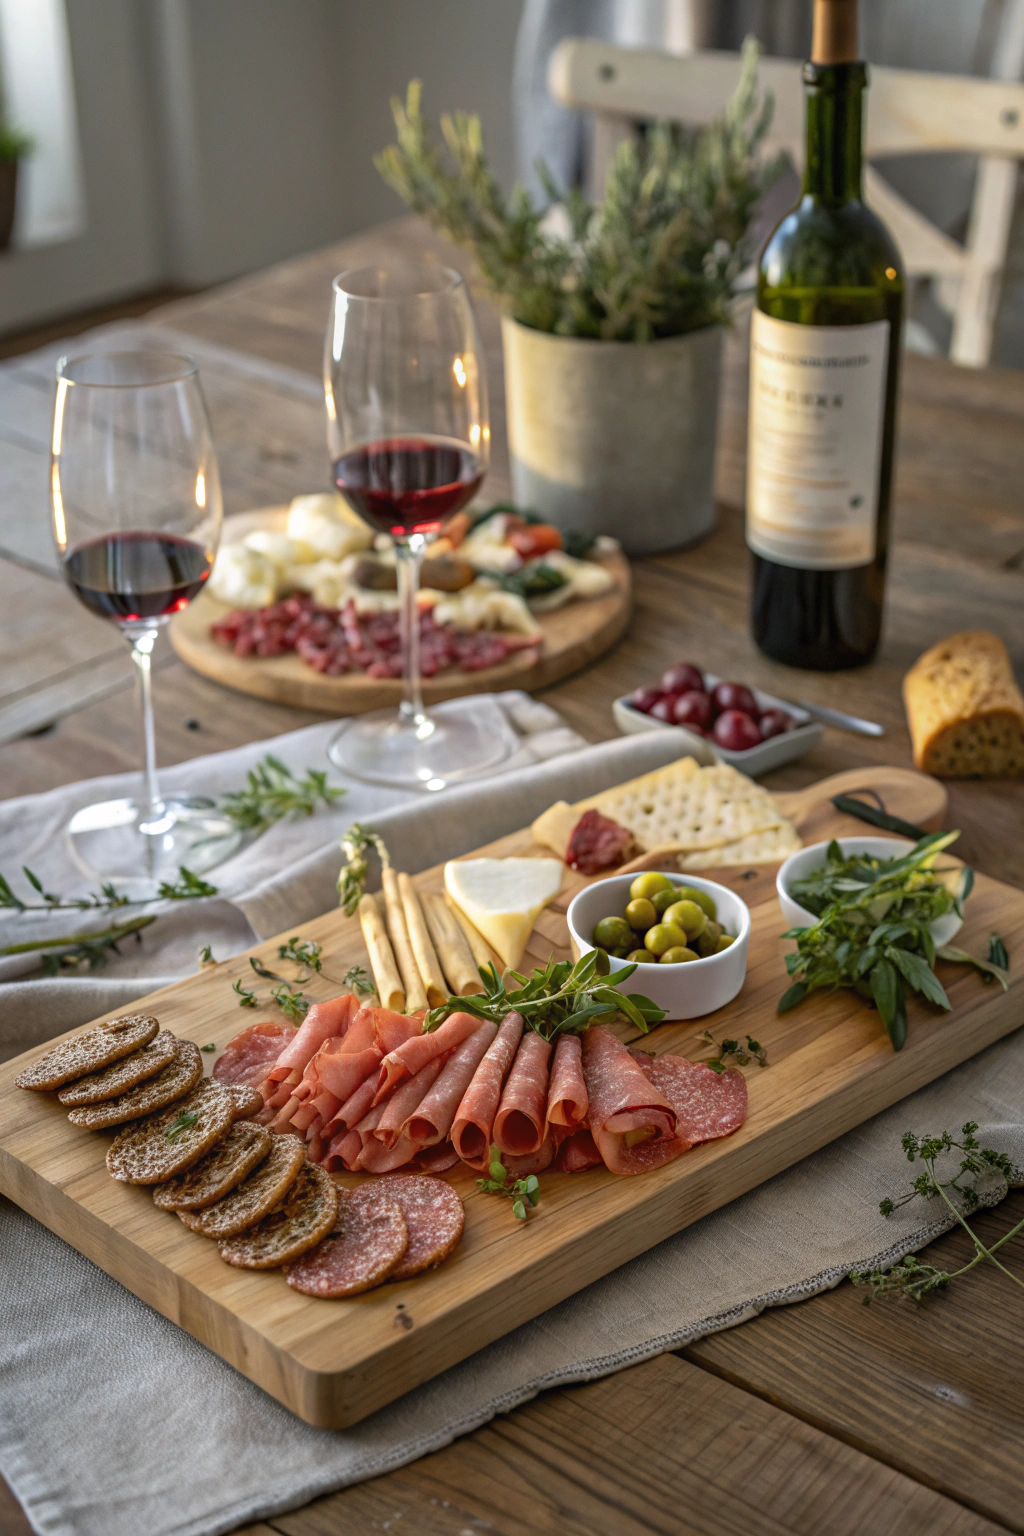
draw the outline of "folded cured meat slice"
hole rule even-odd
[[[435,1145],[448,1137],[458,1108],[482,1058],[498,1033],[498,1025],[484,1020],[471,1035],[452,1051],[437,1079],[405,1123],[404,1132],[410,1140],[422,1146]]]
[[[534,1031],[527,1031],[520,1044],[506,1082],[493,1125],[492,1138],[503,1154],[521,1156],[539,1151],[544,1139],[544,1128],[549,1082],[548,1066],[553,1044]]]
[[[717,1074],[704,1063],[695,1063],[679,1055],[665,1054],[651,1059],[647,1074],[651,1082],[672,1106],[677,1118],[677,1133],[691,1146],[730,1135],[744,1123],[747,1112],[747,1088],[744,1074],[734,1067]]]
[[[331,1173],[343,1168],[349,1171],[355,1171],[361,1150],[361,1139],[358,1132],[354,1128],[349,1130],[343,1129],[333,1136],[321,1159],[321,1164]]]
[[[371,1109],[376,1090],[377,1072],[373,1071],[360,1085],[324,1126],[324,1133],[330,1140],[340,1132],[353,1129]]]
[[[410,1078],[397,1087],[387,1100],[378,1105],[372,1113],[376,1122],[372,1129],[372,1135],[380,1143],[389,1147],[394,1146],[404,1131],[409,1117],[414,1114],[443,1071],[445,1057],[435,1057]]]
[[[555,1156],[556,1148],[554,1137],[549,1135],[542,1142],[539,1148],[532,1152],[520,1155],[511,1155],[503,1154],[502,1161],[508,1177],[515,1180],[527,1177],[532,1174],[538,1174],[551,1166]]]
[[[561,1034],[557,1040],[552,1061],[546,1111],[545,1134],[554,1126],[574,1130],[584,1125],[588,1114],[589,1102],[582,1065],[582,1044],[577,1034]]]
[[[273,1123],[275,1130],[293,1129],[304,1133],[320,1111],[303,1108],[329,1090],[333,1081],[341,1091],[336,1091],[326,1117],[328,1121],[352,1089],[378,1063],[382,1053],[377,1044],[375,1011],[364,1007],[356,1012],[344,1036],[324,1039],[304,1068],[301,1079],[297,1084],[283,1083],[267,1102],[278,1105]],[[351,1058],[358,1058],[362,1066],[362,1072],[349,1066]],[[321,1080],[321,1068],[330,1081]]]
[[[676,1135],[676,1115],[668,1099],[657,1089],[623,1043],[603,1026],[590,1026],[583,1039],[583,1069],[589,1100],[589,1122],[593,1139],[607,1168],[618,1174],[638,1174],[663,1165],[688,1148],[689,1143]]]
[[[277,1107],[286,1102],[291,1092],[283,1092],[283,1085],[298,1084],[307,1066],[326,1039],[345,1035],[359,1009],[358,1001],[353,993],[343,995],[311,1006],[302,1024],[285,1046],[268,1072],[263,1089],[268,1104],[277,1098]]]
[[[458,1012],[451,1015],[435,1030],[429,1033],[418,1033],[386,1054],[381,1063],[375,1102],[379,1103],[391,1093],[396,1086],[419,1071],[428,1062],[458,1046],[477,1029],[480,1020],[469,1013]]]
[[[503,1021],[496,1036],[482,1058],[458,1106],[452,1127],[452,1140],[459,1157],[470,1166],[482,1170],[487,1169],[494,1119],[499,1107],[503,1085],[513,1062],[523,1033],[524,1023],[520,1014],[511,1011]]]
[[[557,1171],[568,1173],[580,1172],[590,1168],[602,1165],[603,1160],[589,1128],[584,1127],[568,1135],[559,1145],[554,1165]]]
[[[274,1065],[289,1042],[296,1037],[297,1031],[293,1025],[286,1023],[263,1022],[246,1027],[229,1041],[213,1066],[212,1076],[223,1083],[236,1084],[258,1087],[266,1080],[269,1069]]]
[[[450,1140],[433,1147],[422,1148],[418,1153],[415,1161],[418,1167],[431,1174],[440,1174],[450,1170],[458,1165],[461,1158]]]

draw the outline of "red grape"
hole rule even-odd
[[[648,712],[652,717],[669,724],[674,724],[674,711],[675,699],[671,697],[663,697],[658,699]]]
[[[709,725],[712,715],[712,703],[708,694],[698,690],[690,690],[677,697],[674,702],[673,720],[679,726],[703,728]]]
[[[661,679],[662,690],[669,694],[680,694],[690,691],[704,691],[704,681],[699,669],[689,664],[679,664],[666,670]]]
[[[656,703],[663,697],[662,690],[656,687],[643,687],[636,690],[631,696],[629,701],[632,708],[644,713],[650,713]]]
[[[788,731],[793,728],[794,722],[791,716],[783,710],[776,708],[770,708],[760,716],[759,727],[762,739],[766,739]]]
[[[758,709],[753,693],[746,686],[724,680],[715,686],[712,693],[712,701],[719,712],[740,711],[752,717],[757,717]]]
[[[716,744],[730,751],[744,751],[758,745],[763,738],[757,724],[748,712],[729,707],[716,719],[712,732]]]

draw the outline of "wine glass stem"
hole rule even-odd
[[[155,733],[151,683],[152,669],[152,654],[158,634],[158,627],[128,632],[132,660],[135,666],[141,712],[144,755],[144,797],[145,815],[142,826],[158,821],[163,811],[157,771]]]
[[[422,699],[420,662],[420,625],[418,599],[422,561],[426,542],[422,535],[413,534],[404,540],[396,540],[396,554],[398,589],[400,604],[400,629],[403,663],[403,697],[399,712],[402,725],[420,727],[428,722]]]

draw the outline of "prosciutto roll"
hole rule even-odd
[[[281,1052],[267,1075],[267,1082],[278,1083],[286,1080],[298,1082],[310,1061],[325,1041],[337,1036],[344,1037],[359,1010],[355,994],[345,994],[340,997],[312,1005],[299,1029]]]
[[[325,1125],[325,1135],[332,1141],[340,1132],[353,1129],[371,1109],[376,1089],[377,1073],[375,1069],[342,1105]]]
[[[409,1139],[423,1147],[435,1145],[448,1137],[457,1111],[482,1058],[498,1034],[498,1025],[489,1021],[480,1022],[476,1031],[451,1053],[439,1075],[403,1128]]]
[[[408,1121],[442,1073],[445,1057],[438,1056],[431,1060],[413,1076],[400,1085],[386,1101],[381,1103],[372,1113],[377,1119],[372,1134],[376,1140],[388,1147],[394,1146],[404,1132]]]
[[[477,1030],[480,1020],[470,1014],[458,1012],[453,1014],[431,1033],[417,1033],[384,1056],[380,1068],[375,1103],[380,1103],[401,1083],[415,1074],[430,1061],[459,1045]]]
[[[552,1126],[575,1130],[586,1123],[589,1101],[582,1065],[582,1046],[578,1034],[562,1034],[557,1040],[552,1061],[546,1113],[545,1134],[549,1132]]]
[[[571,1133],[559,1145],[555,1163],[556,1170],[567,1173],[574,1173],[602,1165],[603,1160],[589,1129],[585,1127]]]
[[[548,1070],[553,1044],[534,1031],[528,1031],[521,1041],[503,1091],[493,1126],[492,1139],[504,1155],[519,1156],[537,1152],[544,1141],[544,1127],[549,1084]]]
[[[458,1107],[452,1127],[452,1142],[463,1163],[482,1171],[487,1169],[494,1120],[501,1098],[502,1088],[516,1054],[524,1029],[523,1019],[518,1013],[510,1012],[504,1019],[496,1036],[485,1053]]]
[[[291,1024],[266,1022],[249,1026],[232,1038],[214,1064],[212,1075],[219,1082],[257,1087],[266,1080],[268,1071],[276,1062],[284,1048],[298,1033]]]
[[[358,1133],[354,1128],[349,1130],[342,1129],[331,1138],[321,1163],[328,1172],[335,1172],[342,1168],[350,1171],[355,1168],[361,1149],[361,1141]]]
[[[640,1174],[665,1164],[689,1148],[689,1142],[676,1135],[676,1114],[667,1098],[655,1087],[627,1049],[606,1027],[590,1026],[583,1039],[583,1069],[589,1100],[589,1122],[593,1139],[607,1168],[620,1175]]]

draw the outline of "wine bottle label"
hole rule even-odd
[[[776,320],[755,309],[752,319],[747,491],[747,544],[757,554],[776,563],[795,567],[832,570],[869,564],[875,556],[890,323],[882,321],[840,327],[804,325]]]

